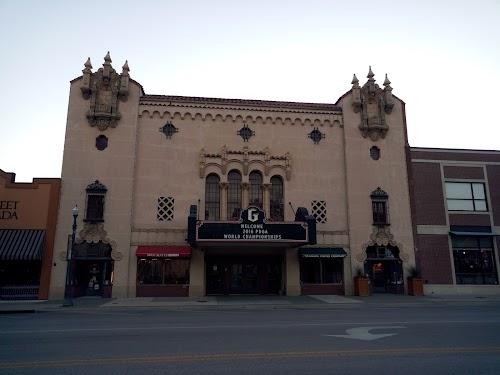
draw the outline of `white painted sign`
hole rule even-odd
[[[370,333],[371,330],[376,330],[385,329],[383,330],[392,329],[402,329],[407,327],[401,326],[377,326],[373,327],[359,327],[348,329],[346,331],[347,335],[322,335],[329,337],[336,337],[352,339],[366,341],[371,341],[382,338],[396,335],[398,333],[380,333],[378,334],[374,333]]]

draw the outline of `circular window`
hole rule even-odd
[[[100,151],[102,151],[107,148],[108,144],[108,138],[104,135],[99,135],[96,139],[96,145],[95,143],[96,148]]]
[[[372,146],[370,149],[370,155],[373,160],[379,160],[380,156],[380,149],[376,146]]]

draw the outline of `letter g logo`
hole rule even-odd
[[[259,213],[257,209],[253,208],[249,208],[248,211],[248,221],[252,222],[256,222],[258,219]]]

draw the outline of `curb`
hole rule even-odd
[[[30,313],[34,313],[38,312],[34,309],[13,309],[9,310],[0,310],[0,314],[20,314]]]

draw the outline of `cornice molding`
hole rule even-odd
[[[331,127],[336,126],[343,127],[343,117],[341,112],[325,112],[295,111],[271,109],[232,107],[192,106],[171,106],[167,109],[155,108],[140,108],[138,118],[155,118],[165,120],[190,120],[213,121],[238,123],[257,124],[299,125],[303,126],[320,127],[326,126]],[[236,113],[226,113],[233,110]]]

